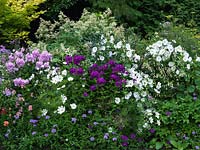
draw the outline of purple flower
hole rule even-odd
[[[3,92],[3,94],[6,94],[4,95],[8,96],[12,95],[12,91],[10,89],[6,88]]]
[[[128,146],[128,142],[123,142],[122,145],[123,147],[127,147]]]
[[[155,129],[152,128],[148,131],[153,134],[154,132],[155,134]]]
[[[76,68],[70,68],[70,73],[74,75],[76,74]]]
[[[11,55],[7,58],[9,58],[9,61],[13,62],[15,59],[13,55]]]
[[[16,64],[19,68],[24,66],[25,64],[25,63],[24,59],[18,58],[16,60]]]
[[[76,71],[77,76],[78,75],[82,75],[84,72],[83,68],[78,68]]]
[[[82,118],[86,118],[88,116],[86,114],[82,114]]]
[[[73,57],[73,61],[75,65],[79,65],[81,62],[82,61],[86,60],[85,59],[85,57],[81,55],[76,55]]]
[[[106,80],[102,77],[98,78],[97,79],[97,84],[105,84],[106,82]]]
[[[117,141],[117,138],[115,137],[111,139],[114,141]]]
[[[38,132],[34,131],[33,130],[32,135],[34,135]]]
[[[166,113],[167,116],[170,116],[171,114],[170,110],[169,112],[168,110]]]
[[[39,61],[36,62],[36,67],[34,67],[38,70],[42,68],[43,66],[43,62]]]
[[[16,51],[14,54],[16,58],[18,57],[19,58],[23,58],[23,53],[20,51]]]
[[[83,96],[86,97],[88,96],[88,93],[86,92],[84,92]]]
[[[121,79],[120,78],[119,76],[115,74],[111,74],[110,77],[110,79],[115,80],[113,81],[117,81]]]
[[[29,80],[25,80],[21,78],[17,78],[13,80],[15,86],[22,87],[22,88],[29,83]]]
[[[94,141],[96,139],[94,137],[90,137],[90,141]]]
[[[30,121],[29,122],[34,124],[38,122],[38,120],[34,119],[30,119]]]
[[[99,76],[99,72],[97,71],[92,71],[90,74],[91,79],[96,78],[100,77]]]
[[[96,86],[95,85],[91,85],[93,86],[90,86],[90,90],[92,91],[96,90]]]
[[[120,64],[115,64],[117,65],[113,67],[112,70],[113,73],[124,73],[125,71],[125,67],[124,66]]]
[[[88,114],[92,114],[92,110],[88,110]]]
[[[67,55],[65,58],[66,63],[69,64],[73,62],[73,60],[72,56]]]
[[[108,63],[108,64],[112,66],[116,64],[117,63],[113,60],[109,60]]]
[[[93,123],[95,126],[99,124],[98,122],[95,122]]]
[[[104,134],[104,139],[108,139],[109,138],[109,134],[107,133]]]
[[[133,132],[130,136],[131,139],[135,139],[136,137],[136,136]]]
[[[33,54],[27,53],[25,57],[26,62],[32,62],[32,64],[35,60],[34,56],[32,55]]]
[[[47,121],[50,117],[51,116],[45,116],[45,118]]]
[[[44,51],[40,54],[39,59],[39,61],[44,62],[49,62],[51,60],[52,56],[49,52],[48,54],[48,51]]]
[[[9,137],[9,133],[7,133],[4,135],[7,139]]]
[[[5,65],[8,72],[12,72],[16,71],[16,69],[15,64],[11,62],[7,62]]]
[[[76,123],[77,119],[75,118],[71,118],[72,123]]]
[[[126,135],[122,135],[121,138],[122,140],[127,141],[128,139],[128,137]]]
[[[40,53],[38,49],[34,49],[36,50],[32,51],[32,54],[34,58],[36,58],[40,56]]]
[[[45,133],[44,136],[47,137],[48,135],[48,133]]]
[[[192,134],[195,135],[196,133],[197,132],[193,131]]]
[[[195,146],[195,149],[200,149],[200,147],[199,146]]]
[[[56,129],[54,127],[51,131],[51,133],[56,133]]]

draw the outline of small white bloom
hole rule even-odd
[[[66,96],[62,94],[61,97],[63,105],[67,100],[67,97]]]
[[[112,36],[110,36],[110,43],[114,43],[114,37]]]
[[[138,92],[134,92],[133,94],[135,99],[138,100],[140,99],[140,94]]]
[[[78,106],[74,103],[73,103],[71,104],[70,105],[71,109],[76,109],[77,107]]]
[[[157,56],[156,59],[157,62],[160,62],[162,60],[161,56]]]
[[[143,126],[143,128],[147,128],[148,127],[148,123],[145,123]]]
[[[132,57],[132,51],[127,51],[126,54],[127,57],[130,58]]]
[[[190,64],[187,64],[187,68],[189,71],[190,68]]]
[[[126,83],[126,87],[133,87],[134,83],[133,84],[133,80],[127,80]]]
[[[151,117],[150,116],[149,120],[152,125],[153,122],[153,118]]]
[[[56,84],[62,81],[63,79],[62,75],[56,75],[58,76],[54,76],[51,81],[52,83]]]
[[[156,88],[156,89],[160,89],[161,88],[161,84],[162,83],[158,82]]]
[[[66,63],[68,62],[63,62],[64,65],[68,64]]]
[[[99,56],[99,59],[102,61],[105,59],[104,56]]]
[[[130,51],[131,50],[130,45],[128,42],[126,45],[126,49]]]
[[[168,65],[170,67],[172,67],[176,64],[173,62],[169,62]]]
[[[129,92],[126,96],[125,94],[125,99],[128,99],[126,100],[130,99],[131,95],[132,97],[132,92]]]
[[[48,110],[46,109],[44,109],[40,112],[42,112],[42,116],[46,116],[46,115],[48,112]]]
[[[115,98],[115,103],[118,104],[120,103],[120,98],[118,97]]]
[[[73,81],[74,78],[72,77],[68,77],[68,81]]]
[[[155,88],[154,91],[158,94],[160,94],[160,91],[159,90]]]
[[[200,57],[196,57],[196,61],[199,62],[200,62]]]
[[[97,47],[93,47],[92,50],[93,53],[96,53],[97,51]]]
[[[155,115],[158,120],[160,115],[158,112],[155,112]]]
[[[63,70],[61,74],[65,76],[67,75],[67,70]]]
[[[112,133],[113,132],[113,128],[111,127],[109,127],[108,130],[109,133]]]
[[[104,50],[103,51],[107,48],[104,46],[102,46],[101,45],[100,50]]]
[[[57,110],[57,113],[60,114],[64,113],[65,111],[65,106],[59,106]]]
[[[176,74],[179,75],[180,71],[178,70],[176,70]]]
[[[115,47],[114,45],[115,48],[120,49],[122,46],[122,41],[119,41]]]
[[[161,123],[160,120],[157,120],[157,124],[159,127]]]
[[[84,88],[85,86],[83,83],[82,87]]]

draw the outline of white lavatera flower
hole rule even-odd
[[[186,64],[188,65],[186,66],[189,71],[190,68],[190,64]]]
[[[157,88],[159,90],[161,87],[161,83],[159,81],[156,86],[156,90]]]
[[[149,120],[150,123],[152,124],[154,121],[152,117],[150,117]]]
[[[115,103],[117,104],[121,103],[119,102],[121,101],[119,97],[116,97],[115,99]]]
[[[132,50],[131,52],[130,50],[126,52],[126,56],[129,58],[131,58],[133,54],[132,55]]]
[[[58,115],[59,114],[63,114],[65,111],[65,106],[59,106],[57,110]]]
[[[70,105],[71,109],[76,109],[77,107],[78,106],[74,103],[73,103],[71,104]]]
[[[113,45],[114,41],[114,37],[112,36],[110,36],[110,43],[112,43]]]
[[[130,51],[131,49],[130,44],[128,43],[125,45],[127,50]]]
[[[200,57],[197,56],[196,59],[197,62],[200,62]]]
[[[63,70],[61,74],[65,76],[67,75],[67,70]]]
[[[170,67],[172,67],[176,64],[173,62],[169,62],[168,65]]]
[[[161,62],[162,60],[161,56],[157,56],[156,59],[157,62]]]
[[[74,78],[72,77],[68,77],[68,81],[73,81]]]
[[[99,56],[99,59],[102,61],[104,61],[105,57],[103,56]]]

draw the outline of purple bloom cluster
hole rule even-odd
[[[81,62],[85,60],[85,57],[81,55],[76,55],[72,57],[72,56],[67,55],[65,58],[67,64],[75,63],[73,64],[78,65],[81,63]]]
[[[83,68],[70,68],[70,73],[74,75],[82,75],[84,72]]]
[[[5,65],[8,72],[15,72],[19,70],[19,68],[23,68],[26,63],[35,63],[35,67],[37,70],[44,69],[49,67],[49,62],[51,61],[52,55],[46,51],[44,51],[40,53],[38,49],[36,49],[30,53],[25,54],[24,51],[23,47],[20,51],[15,51],[15,52],[10,54],[8,58],[7,62],[5,62]]]
[[[126,81],[120,77],[119,73],[125,73],[125,67],[121,64],[116,63],[114,60],[109,60],[107,63],[99,66],[98,64],[93,64],[89,69],[90,79],[96,79],[96,81],[97,85],[104,85],[106,82],[113,81],[115,82],[115,86],[117,87],[121,87],[122,85],[126,83]],[[97,88],[96,87],[95,85],[91,85],[93,86],[90,86],[90,90],[93,91]]]
[[[17,78],[13,80],[15,86],[23,88],[24,86],[25,88],[25,85],[29,84],[29,80],[26,80],[21,78]]]

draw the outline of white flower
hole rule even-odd
[[[140,60],[140,56],[136,54],[134,54],[134,62],[138,62]]]
[[[156,59],[157,62],[160,62],[162,60],[161,56],[157,56]]]
[[[178,70],[176,70],[176,74],[179,75],[180,71]]]
[[[70,105],[71,109],[76,109],[77,107],[78,106],[74,103],[73,103],[71,104]]]
[[[160,89],[161,88],[161,84],[162,83],[158,82],[156,88],[156,89]]]
[[[127,80],[126,83],[126,87],[133,87],[134,83],[133,84],[133,80]]]
[[[82,87],[84,88],[85,86],[83,83]]]
[[[179,52],[179,53],[183,52],[183,50],[181,46],[180,45],[176,47],[175,48],[175,52]]]
[[[153,114],[152,115],[152,111],[153,110],[149,109],[144,110],[147,112],[145,112],[148,116],[152,116]]]
[[[105,51],[104,50],[106,49],[105,46],[101,46],[100,49],[101,50]]]
[[[104,56],[99,56],[99,59],[102,61],[105,59]]]
[[[48,110],[46,109],[44,109],[40,112],[42,112],[42,116],[46,116],[46,115],[48,112]]]
[[[120,98],[118,97],[115,98],[115,103],[118,104],[120,103]]]
[[[199,62],[200,62],[200,57],[196,57],[196,61]]]
[[[93,47],[92,49],[92,53],[96,53],[97,51],[97,47]]]
[[[74,78],[72,77],[68,77],[68,81],[73,81]]]
[[[35,76],[33,73],[28,80],[30,80],[31,81]]]
[[[57,113],[60,114],[64,113],[65,111],[65,106],[59,106],[57,110]]]
[[[158,112],[155,112],[155,115],[158,120],[160,115]]]
[[[190,64],[187,64],[187,68],[189,71],[190,68]]]
[[[148,123],[145,123],[143,126],[143,128],[147,128],[148,127]]]
[[[125,94],[125,99],[128,99],[126,100],[130,99],[131,95],[132,97],[132,92],[129,92],[126,96]]]
[[[111,127],[109,127],[108,130],[109,133],[112,133],[113,132],[113,128]]]
[[[110,36],[110,43],[114,43],[114,37],[112,36]]]
[[[58,75],[54,77],[53,77],[51,81],[52,83],[56,84],[62,81],[63,79],[62,75]]]
[[[160,120],[157,120],[157,124],[159,127],[161,123]]]
[[[160,91],[158,89],[154,89],[154,91],[158,94],[160,94]]]
[[[131,52],[130,50],[126,52],[126,56],[129,58],[133,57],[132,56],[132,50]]]
[[[61,97],[63,105],[67,100],[67,97],[66,96],[62,94]]]
[[[153,118],[151,117],[150,116],[149,120],[152,125],[153,122]]]
[[[176,64],[173,62],[169,62],[168,65],[170,67],[174,66]]]
[[[114,46],[115,48],[120,49],[122,46],[122,41],[120,41],[115,45]]]
[[[140,96],[138,92],[134,92],[133,94],[135,99],[138,100],[140,99]]]
[[[131,50],[130,45],[128,42],[126,45],[126,49],[130,51]]]
[[[61,74],[65,76],[67,75],[67,70],[63,70]]]

